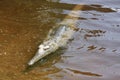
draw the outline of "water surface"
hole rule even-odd
[[[120,11],[119,0],[90,0],[34,0],[10,0],[12,1],[6,0],[1,0],[0,3],[0,80],[57,80],[113,80],[118,80],[120,77],[120,36]],[[66,49],[59,50],[52,54],[47,57],[41,62],[36,63],[33,67],[28,68],[27,65],[28,62],[33,56],[37,50],[38,45],[43,41],[48,32],[55,24],[61,22],[65,17],[68,21],[77,19],[75,25],[76,27],[80,28],[79,31],[75,32],[73,41],[69,42]],[[74,13],[66,17],[71,11]]]

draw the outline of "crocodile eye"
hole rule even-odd
[[[44,48],[44,50],[47,50],[49,48]]]
[[[43,45],[39,45],[39,48],[43,48],[45,46]]]
[[[45,46],[43,49],[45,50],[49,49],[49,46]]]

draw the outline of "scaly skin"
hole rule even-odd
[[[74,30],[69,27],[65,25],[59,25],[59,26],[56,30],[55,28],[55,32],[54,30],[50,31],[49,35],[43,43],[41,44],[40,45],[38,50],[34,57],[32,58],[28,64],[28,65],[32,65],[39,60],[51,53],[55,51],[60,47],[62,47],[66,45],[68,41],[72,36],[74,32]]]

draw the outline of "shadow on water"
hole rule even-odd
[[[93,4],[89,5],[84,5],[86,4],[82,5],[84,4],[73,4],[61,3],[57,3],[53,2],[49,4],[53,9],[56,8],[58,9],[71,10],[77,5],[77,8],[73,10],[76,11],[81,11],[79,10],[84,11],[89,11],[93,10],[101,12],[107,12],[105,13],[110,12],[116,12],[116,11],[109,8],[102,7],[102,5]]]
[[[58,62],[61,58],[61,55],[65,52],[65,48],[59,48],[58,50],[50,54],[36,62],[34,65],[30,66],[27,65],[24,71],[22,72],[25,73],[26,73],[34,69],[34,68],[46,65],[48,63],[50,64],[48,65],[53,65]]]

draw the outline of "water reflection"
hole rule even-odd
[[[66,69],[76,74],[80,74],[90,76],[94,76],[99,77],[103,75],[101,75],[89,72],[77,71],[79,70]]]
[[[33,65],[31,66],[27,66],[25,70],[23,72],[27,73],[28,72],[35,69],[36,68],[40,66],[41,68],[41,66],[45,66],[47,67],[45,68],[50,68],[51,65],[53,65],[58,62],[61,58],[60,54],[61,56],[65,51],[65,47],[64,49],[62,48],[58,49],[57,51],[50,54],[37,62]],[[48,66],[46,66],[46,65],[47,65]]]

